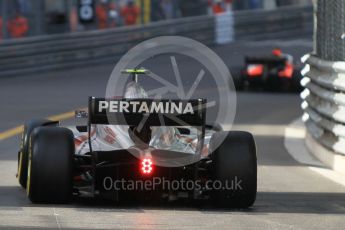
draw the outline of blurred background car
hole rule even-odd
[[[302,89],[300,83],[302,79],[301,73],[301,66],[296,65],[292,55],[283,53],[280,48],[276,48],[272,50],[271,55],[259,56],[245,56],[245,66],[241,73],[240,79],[237,86],[238,89],[251,88],[260,88],[265,89],[271,91],[284,91],[282,92],[295,91],[300,92]]]

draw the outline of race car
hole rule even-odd
[[[34,203],[69,203],[76,197],[98,197],[119,202],[129,200],[143,199],[148,200],[157,198],[170,200],[183,199],[210,199],[220,206],[228,208],[247,208],[255,203],[257,188],[257,162],[255,141],[250,133],[238,131],[222,131],[219,125],[206,125],[206,100],[200,98],[188,100],[160,100],[148,98],[147,93],[138,82],[138,74],[147,74],[147,70],[136,69],[123,71],[133,77],[127,85],[123,98],[100,98],[90,97],[87,111],[76,111],[76,118],[87,119],[87,124],[74,127],[62,127],[59,122],[42,119],[33,120],[25,124],[18,156],[18,177],[20,185],[25,188],[29,199]],[[175,186],[168,183],[175,182]]]
[[[282,53],[281,49],[277,48],[273,50],[271,55],[260,57],[245,57],[245,68],[242,70],[238,87],[239,89],[250,88],[262,88],[266,90],[277,91],[300,91],[301,89],[300,83],[301,75],[298,67],[294,63],[292,55]]]

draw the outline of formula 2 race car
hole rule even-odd
[[[288,54],[283,54],[280,49],[275,49],[272,51],[272,55],[259,57],[245,57],[245,68],[241,71],[240,81],[237,88],[242,89],[247,87],[252,88],[262,88],[266,90],[275,91],[300,91],[301,89],[300,83],[301,77],[300,71],[297,70],[297,66],[293,62],[293,57]]]
[[[125,97],[115,99],[89,98],[88,111],[76,111],[77,119],[87,118],[87,125],[71,128],[61,127],[58,122],[43,119],[33,120],[25,124],[18,156],[18,177],[20,185],[26,189],[28,197],[33,203],[68,203],[75,197],[99,197],[116,201],[157,198],[170,200],[183,199],[213,199],[219,206],[244,208],[251,206],[255,202],[257,189],[257,163],[255,142],[251,133],[236,131],[221,131],[219,127],[212,127],[205,124],[206,110],[204,99],[186,100],[160,100],[150,99],[138,82],[137,74],[145,74],[144,70],[128,70],[124,72],[133,74],[133,79],[127,85]]]

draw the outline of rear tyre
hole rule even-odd
[[[283,78],[285,79],[281,79],[281,88],[282,92],[290,92],[292,88],[292,84],[291,79],[289,79]]]
[[[302,71],[299,70],[295,70],[292,77],[291,82],[291,86],[292,84],[291,90],[294,92],[300,92],[304,89],[303,88],[301,84],[302,77],[300,72]]]
[[[58,127],[40,127],[35,129],[32,133],[30,141],[28,169],[27,192],[29,199],[34,203],[68,203],[72,196],[73,159],[74,149],[73,134],[69,129]]]
[[[223,188],[226,187],[225,189],[219,189],[212,192],[213,199],[218,206],[229,208],[246,208],[252,206],[255,202],[257,190],[257,165],[256,148],[254,138],[250,133],[237,131],[230,132],[219,132],[214,134],[211,139],[210,145],[212,164],[212,173],[214,181],[220,181]]]
[[[27,122],[24,126],[24,127],[21,139],[20,150],[18,154],[18,178],[20,185],[24,188],[26,188],[27,180],[28,157],[29,147],[29,142],[30,136],[33,130],[38,127],[42,126],[55,124],[56,122],[44,119],[37,119]]]
[[[244,90],[245,82],[245,76],[243,72],[244,72],[243,69],[237,69],[233,71],[232,70],[232,75],[234,83],[236,90],[237,91],[242,91]]]

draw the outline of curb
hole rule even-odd
[[[340,156],[339,154],[335,154],[318,143],[307,133],[306,128],[301,118],[298,118],[292,122],[286,127],[285,131],[284,140],[284,144],[287,151],[296,161],[302,164],[312,171],[340,185],[345,186],[345,156]]]
[[[328,167],[337,172],[345,174],[345,156],[343,155],[338,154],[331,151],[320,144],[307,132],[306,135],[305,139],[305,143],[310,153]]]
[[[284,145],[289,154],[298,162],[306,165],[320,167],[324,167],[324,164],[319,161],[313,154],[311,154],[306,145],[304,139],[305,141],[306,133],[306,129],[303,122],[301,118],[298,118],[288,125],[285,130],[284,139]]]

